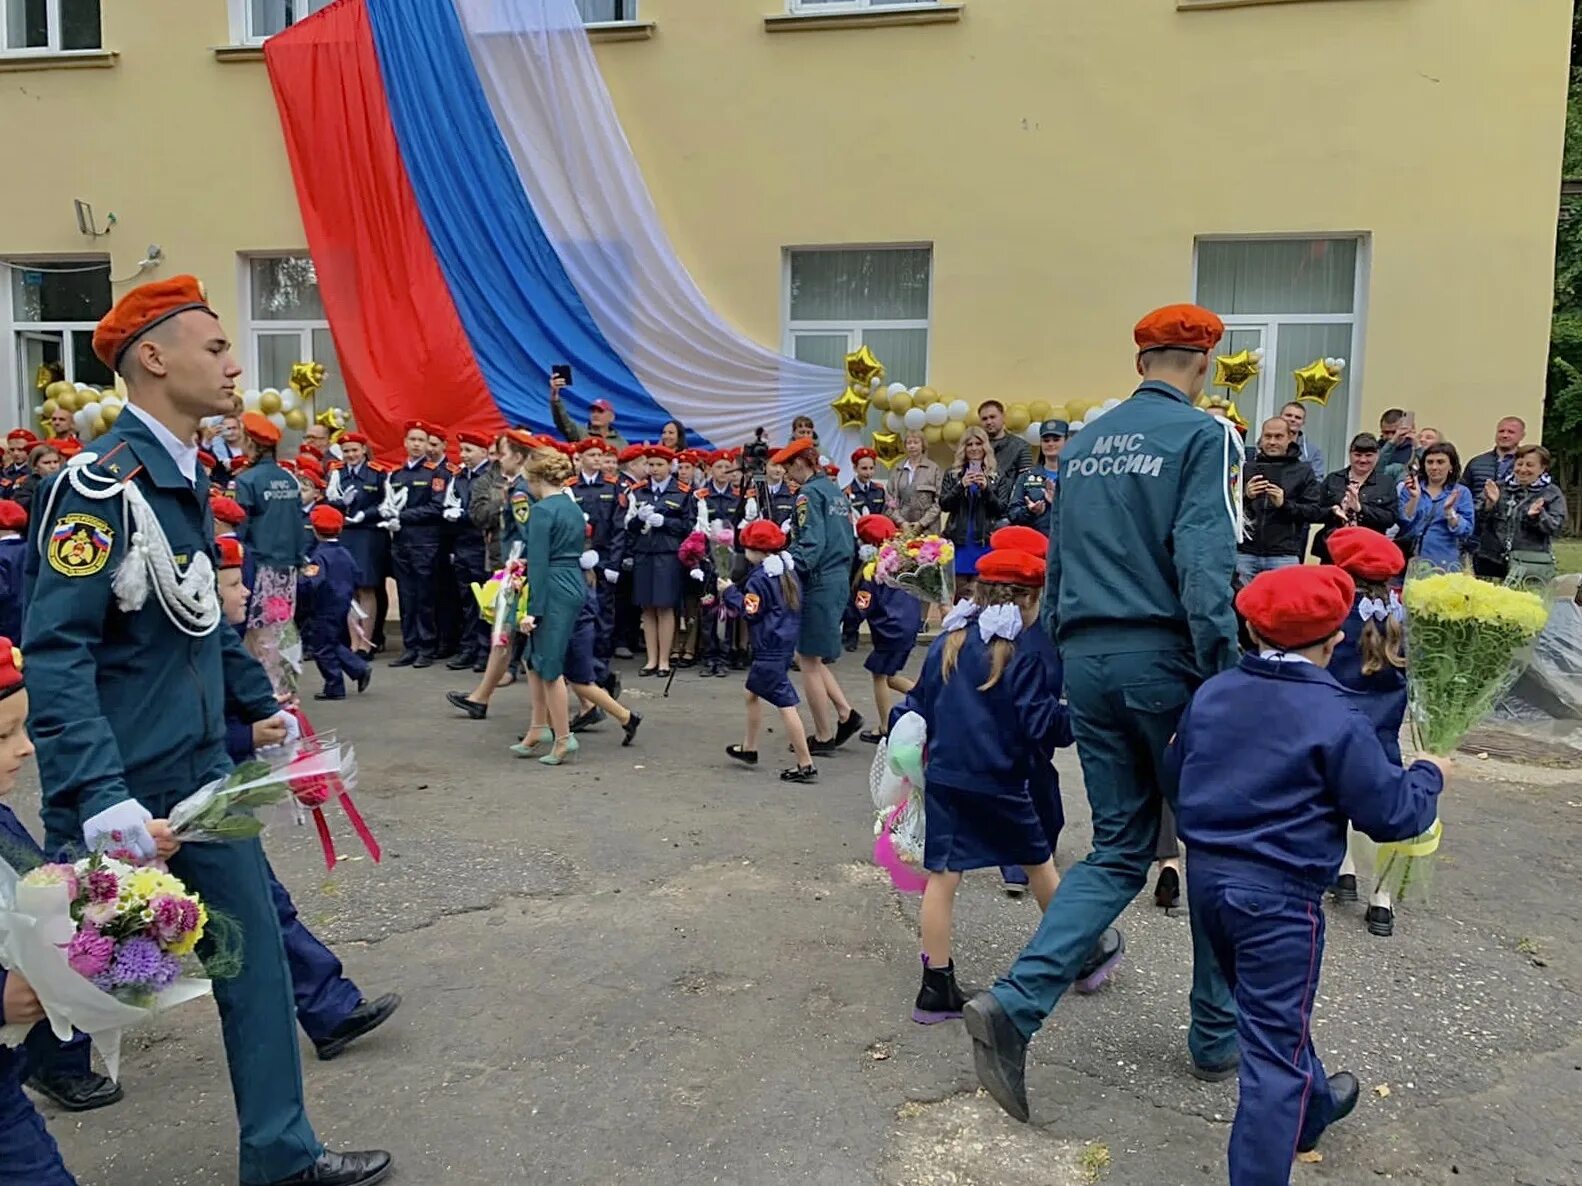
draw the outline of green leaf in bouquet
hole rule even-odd
[[[230,802],[230,807],[233,811],[246,810],[273,805],[282,801],[289,795],[289,788],[283,783],[269,783],[244,791],[238,792]]]
[[[251,814],[231,814],[205,827],[204,831],[214,839],[225,841],[235,841],[255,838],[261,834],[264,828],[264,824]]]
[[[262,780],[269,777],[273,769],[269,763],[255,759],[239,764],[225,782],[228,787],[235,787]]]

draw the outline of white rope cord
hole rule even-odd
[[[1238,543],[1247,540],[1249,535],[1241,495],[1241,461],[1244,451],[1243,441],[1236,427],[1227,417],[1215,415],[1224,432],[1224,453],[1225,479],[1223,485],[1226,508]],[[1233,485],[1231,478],[1234,473],[1237,477]]]

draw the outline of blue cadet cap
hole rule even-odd
[[[1040,432],[1040,438],[1054,436],[1064,437],[1069,435],[1069,423],[1061,418],[1042,421]]]

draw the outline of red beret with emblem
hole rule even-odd
[[[786,546],[787,538],[783,530],[775,523],[766,519],[756,519],[742,528],[740,539],[743,547],[766,553],[780,552]]]
[[[1030,588],[1043,587],[1046,576],[1044,561],[1024,551],[1008,549],[987,552],[976,562],[976,572],[979,580],[986,583],[1012,585]]]
[[[1047,558],[1048,540],[1042,533],[1031,527],[1020,525],[1013,525],[998,529],[991,534],[988,542],[991,550],[1010,550],[1021,551],[1043,560]]]
[[[640,445],[630,445],[619,452],[617,459],[619,464],[625,465],[644,456],[644,447]]]
[[[1405,561],[1399,547],[1387,537],[1373,530],[1359,526],[1347,526],[1337,530],[1328,537],[1326,544],[1332,563],[1356,578],[1374,582],[1387,581],[1401,573],[1405,566]]]
[[[312,508],[309,514],[309,523],[315,531],[328,536],[338,535],[342,531],[344,524],[344,515],[340,510],[327,504],[321,504]]]
[[[1260,573],[1236,597],[1235,606],[1259,638],[1269,645],[1298,650],[1325,642],[1338,631],[1350,613],[1355,596],[1355,583],[1349,574],[1335,565],[1299,565]]]
[[[469,444],[481,448],[487,448],[492,441],[487,434],[470,430],[463,430],[456,433],[458,443]]]
[[[300,475],[319,478],[324,477],[324,471],[321,461],[310,455],[303,455],[296,458],[296,469]]]
[[[643,447],[643,455],[648,458],[658,458],[670,462],[686,458],[686,454],[682,454],[679,459],[676,452],[665,446],[658,444],[648,444]]]
[[[893,520],[883,514],[869,514],[858,518],[855,529],[860,543],[871,545],[879,545],[895,536],[899,529]]]
[[[21,651],[11,639],[0,635],[0,700],[23,688],[23,657]]]
[[[203,284],[192,275],[180,275],[141,285],[125,294],[99,322],[92,336],[92,349],[99,360],[112,370],[119,370],[124,355],[137,339],[155,327],[185,311],[200,310],[211,313]]]
[[[857,449],[851,455],[851,463],[854,467],[860,460],[867,459],[878,460],[878,454],[874,449],[865,446]]]
[[[52,439],[46,443],[51,445],[63,458],[70,459],[83,451],[83,445],[79,438],[72,437],[60,439]]]
[[[210,512],[213,519],[231,526],[238,526],[246,521],[247,515],[244,509],[234,499],[221,495],[211,496],[210,503]]]
[[[216,544],[219,560],[219,567],[221,571],[241,568],[244,562],[245,554],[244,546],[236,537],[227,535],[217,538]]]
[[[11,431],[7,436],[7,442],[23,442],[29,445],[37,443],[38,439],[36,435],[30,430],[25,428],[18,428]]]
[[[26,528],[28,520],[28,512],[21,504],[11,499],[0,499],[0,530],[21,531]]]
[[[366,448],[370,444],[370,440],[366,435],[359,432],[347,432],[340,437],[340,444],[353,443],[362,445]]]
[[[1213,349],[1224,336],[1224,325],[1218,315],[1203,307],[1191,304],[1175,304],[1156,309],[1141,319],[1134,328],[1134,339],[1139,352],[1161,349],[1177,349],[1206,353]]]

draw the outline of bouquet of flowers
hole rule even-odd
[[[949,540],[937,535],[897,536],[882,545],[876,557],[865,566],[864,577],[907,592],[925,603],[949,606],[954,603],[955,581],[955,547]]]
[[[210,981],[185,975],[196,964],[195,949],[211,922],[204,904],[175,877],[154,867],[138,868],[101,852],[74,863],[44,864],[23,876],[0,860],[0,963],[23,974],[39,996],[56,1037],[66,1040],[74,1027],[92,1036],[112,1078],[117,1074],[120,1031],[155,1012],[209,993]],[[19,1045],[29,1026],[0,1026],[0,1042]]]
[[[1409,717],[1419,750],[1437,756],[1450,756],[1467,732],[1489,713],[1497,699],[1511,686],[1523,666],[1527,649],[1543,629],[1549,613],[1542,599],[1535,594],[1486,582],[1463,573],[1439,573],[1407,579],[1403,596],[1409,657],[1407,669]],[[1437,820],[1430,831],[1410,840],[1380,845],[1375,859],[1379,888],[1388,888],[1400,900],[1414,884],[1421,886],[1428,869],[1424,862],[1438,850],[1443,828]]]
[[[880,742],[869,780],[878,817],[875,824],[874,860],[888,873],[895,888],[903,893],[921,893],[928,880],[921,868],[925,830],[923,760],[927,726],[919,714],[908,712],[897,721],[888,738]]]
[[[211,781],[173,807],[169,818],[172,831],[183,843],[237,841],[258,836],[266,825],[258,815],[258,810],[295,800],[310,808],[326,801],[330,780],[355,778],[355,756],[349,748],[343,752],[332,734],[326,737],[302,736],[278,747],[273,757],[260,757],[240,765],[224,778]]]
[[[497,570],[485,584],[473,583],[472,590],[480,608],[480,616],[492,626],[491,641],[493,646],[505,646],[511,643],[516,623],[525,613],[528,595],[525,561],[521,558],[522,546],[518,541],[513,546],[501,570]]]
[[[707,535],[710,555],[716,575],[721,578],[728,578],[731,574],[735,559],[735,532],[729,524],[722,520],[712,521]]]

